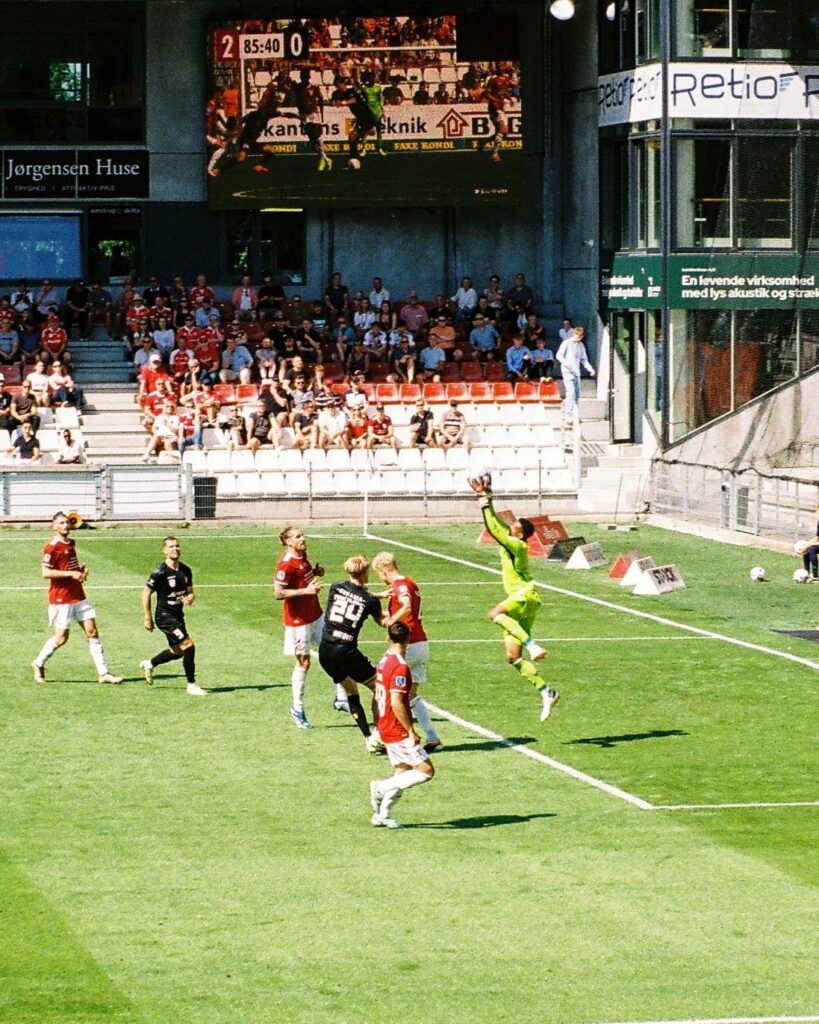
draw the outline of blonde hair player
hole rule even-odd
[[[71,622],[79,622],[87,636],[90,654],[98,674],[99,682],[105,684],[120,684],[123,678],[112,674],[107,667],[103,646],[97,629],[95,609],[86,597],[83,586],[89,574],[88,567],[79,563],[74,542],[69,536],[72,527],[67,514],[58,511],[52,518],[53,538],[43,549],[42,577],[49,580],[49,622],[54,630],[54,636],[48,639],[32,663],[35,682],[46,683],[44,667],[49,658],[68,641]]]
[[[374,556],[372,565],[379,577],[390,589],[376,595],[383,599],[389,599],[388,610],[384,625],[388,628],[395,623],[401,621],[409,628],[405,657],[411,672],[413,685],[409,697],[410,707],[426,737],[425,750],[430,753],[440,749],[442,743],[434,727],[427,707],[417,692],[419,684],[427,683],[427,667],[429,659],[429,644],[422,620],[422,606],[420,590],[416,582],[399,571],[394,553],[383,551]]]

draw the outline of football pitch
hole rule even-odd
[[[500,638],[485,614],[501,597],[496,548],[477,545],[478,519],[468,525],[352,528],[308,525],[309,557],[327,567],[326,583],[342,578],[345,557],[387,549],[420,585],[432,653],[427,698],[443,741],[433,782],[410,791],[395,809],[403,831],[371,828],[368,781],[392,774],[385,758],[367,755],[351,719],[332,709],[333,689],[315,662],[307,679],[306,710],[314,729],[299,732],[289,717],[291,660],[281,654],[281,607],[271,597],[280,522],[267,528],[177,529],[198,597],[187,613],[205,698],[188,698],[180,661],[160,667],[148,688],[137,665],[163,648],[163,638],[143,630],[139,591],[161,556],[162,528],[150,526],[75,532],[111,670],[126,676],[124,686],[99,686],[81,631],[47,663],[48,684],[34,684],[29,665],[48,633],[39,558],[49,530],[4,530],[0,778],[0,1020],[5,1024],[112,1022],[155,1024],[343,1024],[404,1021],[612,1024],[616,1022],[819,1021],[817,704],[819,645],[776,631],[817,629],[819,587],[791,583],[797,559],[644,527],[629,535],[581,527],[613,559],[631,546],[679,568],[689,588],[658,598],[635,598],[601,569],[577,572],[534,558],[543,604],[536,633],[550,652],[541,671],[563,697],[549,722],[539,723],[539,695],[505,663]],[[376,661],[384,633],[370,621],[362,634],[364,650]],[[772,582],[751,583],[748,571],[765,565]]]

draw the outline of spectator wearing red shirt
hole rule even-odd
[[[66,365],[71,365],[71,355],[67,352],[68,340],[67,333],[60,323],[56,313],[49,313],[45,325],[42,329],[40,337],[42,348],[40,357],[47,365],[55,360],[60,360]]]
[[[377,404],[376,409],[376,415],[368,420],[368,431],[367,448],[372,449],[381,446],[390,446],[397,452],[397,441],[394,434],[392,420],[386,414],[383,404]]]
[[[195,308],[203,305],[206,300],[211,302],[215,301],[215,293],[212,288],[208,285],[206,275],[201,274],[197,275],[196,284],[190,291],[190,299]]]
[[[259,299],[258,293],[251,283],[250,275],[243,275],[239,286],[234,289],[231,297],[231,301],[240,320],[250,320],[256,318],[256,309]]]

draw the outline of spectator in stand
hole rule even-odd
[[[399,315],[400,320],[404,322],[408,330],[418,343],[422,343],[426,336],[426,329],[429,322],[428,314],[425,308],[418,300],[417,292],[411,291],[408,296],[407,302],[401,309]]]
[[[187,288],[181,275],[175,275],[172,280],[172,283],[168,290],[168,298],[172,309],[176,310],[182,301],[189,301],[189,293]]]
[[[275,312],[281,312],[286,302],[286,296],[282,286],[274,283],[270,271],[264,271],[262,278],[262,284],[257,293],[257,314],[260,319],[269,319]]]
[[[576,327],[562,342],[557,352],[556,358],[561,370],[565,392],[563,416],[564,426],[573,428],[575,415],[580,396],[581,372],[584,367],[592,377],[596,376],[595,371],[589,360],[583,340],[586,331],[581,327]]]
[[[449,409],[445,411],[440,420],[437,432],[437,440],[440,447],[447,449],[460,445],[464,446],[468,453],[472,447],[467,432],[467,426],[465,417],[458,407],[458,402],[454,399],[449,402]]]
[[[252,285],[250,276],[246,274],[241,277],[241,282],[234,290],[231,297],[231,301],[240,320],[257,320],[257,307],[259,300],[258,292]]]
[[[356,339],[356,334],[352,327],[350,326],[346,315],[339,315],[336,320],[334,327],[330,330],[330,341],[335,347],[338,361],[344,364],[351,349]]]
[[[318,418],[319,438],[319,446],[324,449],[333,446],[338,446],[350,450],[349,418],[344,408],[343,401],[340,396],[334,396],[332,404],[321,411]]]
[[[380,325],[383,331],[388,335],[394,330],[397,324],[397,317],[392,311],[390,302],[384,301],[378,308],[376,320]]]
[[[31,393],[40,408],[48,407],[50,399],[49,388],[49,380],[45,365],[42,360],[38,360],[33,369],[28,375],[27,380],[31,388]]]
[[[11,413],[11,408],[14,397],[7,388],[4,375],[0,372],[0,429],[9,431],[16,430],[19,425]]]
[[[61,406],[66,405],[73,406],[80,412],[85,404],[82,389],[74,381],[67,369],[56,359],[51,365],[48,379],[49,395],[49,405],[54,406]]]
[[[504,304],[504,294],[497,274],[491,275],[487,286],[484,290],[483,295],[487,300],[488,306],[497,312],[503,308]]]
[[[479,315],[483,316],[486,321],[491,322],[495,322],[497,318],[497,311],[490,306],[487,297],[482,294],[478,300],[478,304],[470,320],[470,329],[474,322],[475,317]]]
[[[30,423],[34,434],[39,430],[40,420],[37,402],[32,393],[31,383],[27,380],[23,380],[20,391],[11,400],[10,415],[14,423],[14,429],[20,429],[24,423]]]
[[[311,397],[305,400],[300,410],[295,413],[292,423],[294,435],[294,447],[303,450],[310,448],[316,448],[318,444],[318,417],[315,403]]]
[[[214,290],[208,285],[206,274],[198,274],[196,280],[196,284],[191,290],[189,295],[192,306],[195,310],[200,309],[207,301],[212,305],[216,298]]]
[[[415,405],[415,411],[411,417],[409,426],[410,438],[410,447],[414,448],[426,446],[435,447],[435,431],[433,414],[426,404],[423,398],[417,398]]]
[[[24,278],[19,280],[17,287],[11,294],[10,301],[12,307],[18,316],[22,314],[27,310],[33,313],[34,305],[34,295],[33,291],[29,289],[27,279]]]
[[[259,398],[265,403],[266,411],[275,418],[278,425],[283,428],[289,424],[291,406],[289,394],[278,380],[271,380],[268,384],[262,387]]]
[[[469,343],[474,349],[479,360],[488,361],[494,360],[500,337],[494,323],[488,322],[482,314],[475,317],[474,325],[469,335]]]
[[[391,418],[386,415],[384,404],[378,403],[376,407],[376,415],[368,420],[368,429],[367,448],[371,450],[383,446],[388,446],[397,452],[398,446]]]
[[[221,315],[218,309],[214,305],[212,300],[206,298],[197,307],[194,315],[195,325],[200,329],[205,328],[211,325],[213,317],[216,317],[219,322],[221,322]]]
[[[74,438],[70,429],[63,429],[58,436],[58,444],[56,462],[61,465],[76,464],[80,464],[84,461],[84,457],[81,443]]]
[[[148,395],[155,391],[159,380],[168,377],[167,371],[162,367],[161,358],[158,353],[154,353],[150,359],[148,365],[141,370],[138,381],[139,386],[136,400],[139,405],[144,408],[145,400]],[[180,381],[187,369],[187,358],[186,356],[184,369],[180,371]]]
[[[535,349],[538,339],[545,339],[545,329],[543,325],[539,324],[536,314],[530,312],[526,319],[526,325],[522,332],[525,344],[531,349]]]
[[[270,444],[277,450],[281,449],[282,433],[275,416],[268,412],[264,400],[260,399],[256,404],[253,412],[248,420],[248,448],[255,453],[260,447]]]
[[[76,322],[81,337],[87,337],[89,333],[89,323],[92,312],[92,306],[90,300],[90,290],[82,279],[78,279],[66,291],[64,311],[63,317],[66,330],[70,333],[72,327]]]
[[[90,321],[91,325],[102,324],[110,336],[112,328],[112,320],[113,300],[111,294],[107,289],[103,289],[100,280],[93,280],[91,286],[89,300],[91,311]]]
[[[297,377],[302,377],[307,381],[308,375],[306,365],[302,356],[297,353],[281,363],[279,373],[279,379],[289,391]]]
[[[173,325],[177,329],[185,325],[190,321],[191,326],[195,326],[195,314],[190,301],[187,297],[183,297],[176,306],[173,321]]]
[[[531,363],[531,354],[529,348],[524,344],[524,340],[521,334],[515,334],[512,340],[512,346],[506,351],[506,360],[507,380],[513,384],[528,380]]]
[[[348,435],[351,448],[365,449],[367,447],[369,428],[365,408],[359,406],[351,408],[349,412],[349,421]]]
[[[349,306],[351,317],[361,309],[361,304],[366,298],[362,290],[357,290],[350,300]],[[369,301],[367,298],[367,302],[369,305]]]
[[[301,325],[304,319],[309,317],[306,309],[302,303],[302,299],[300,294],[294,294],[290,300],[287,308],[286,319],[292,331]]]
[[[157,320],[155,328],[151,333],[151,337],[155,348],[161,355],[163,363],[168,364],[171,354],[176,346],[176,335],[174,330],[171,325],[171,320],[165,316],[160,316]]]
[[[324,306],[330,321],[330,326],[334,327],[341,316],[346,316],[349,308],[349,294],[348,287],[342,283],[340,272],[333,272],[324,295]]]
[[[196,357],[206,377],[214,384],[218,382],[221,357],[220,341],[221,332],[214,328],[207,328],[202,334],[195,350]]]
[[[133,303],[135,293],[132,278],[124,278],[122,289],[115,303],[115,330],[119,337],[124,337],[126,329],[126,313]]]
[[[199,408],[195,405],[185,405],[176,413],[179,423],[178,444],[180,457],[190,446],[198,450],[203,450],[203,422]]]
[[[41,343],[41,333],[39,327],[33,322],[33,314],[29,309],[20,315],[20,320],[17,329],[20,345],[20,362],[21,374],[25,374],[26,367],[35,363],[40,359]]]
[[[534,296],[531,287],[526,284],[524,275],[520,273],[515,276],[515,283],[513,287],[509,289],[505,296],[507,305],[511,305],[512,309],[519,302],[522,306],[526,316],[533,311]]]
[[[155,458],[160,451],[179,451],[180,424],[176,412],[176,403],[170,399],[165,401],[162,411],[156,417],[152,424],[151,435],[145,452],[141,460],[146,463]]]
[[[198,359],[194,357],[189,360],[188,369],[182,380],[180,388],[180,396],[182,400],[195,389],[200,389],[205,382],[213,383],[213,379],[210,373],[203,367]]]
[[[570,318],[563,318],[562,325],[558,332],[561,343],[574,333],[574,326]]]
[[[455,315],[456,320],[468,320],[477,306],[478,302],[478,297],[474,288],[470,277],[466,276],[462,278],[461,284],[455,294],[451,297],[451,301],[455,302],[457,307]]]
[[[143,290],[142,294],[145,305],[150,309],[156,305],[157,299],[163,300],[163,304],[169,300],[169,292],[167,288],[161,284],[157,275],[149,274],[148,284]]]
[[[345,402],[345,407],[350,411],[357,408],[362,410],[366,413],[369,404],[369,400],[366,392],[363,386],[365,382],[363,374],[359,373],[354,373],[351,378],[349,386],[344,396]]]
[[[176,340],[178,348],[185,348],[189,347],[187,343],[190,338],[194,347],[198,343],[200,335],[200,328],[196,327],[195,322],[194,314],[190,313],[185,313],[184,322],[176,329]]]
[[[415,346],[412,338],[405,328],[399,327],[397,334],[397,344],[392,345],[390,351],[390,362],[392,374],[395,382],[413,383],[415,376]]]
[[[162,411],[166,401],[171,400],[175,405],[177,397],[173,381],[163,373],[160,377],[152,374],[153,379],[149,389],[143,394],[137,397],[143,414],[141,421],[146,430],[150,435],[154,420]],[[142,379],[139,386],[143,387]],[[147,375],[149,371],[143,371]]]
[[[376,319],[376,314],[367,298],[362,298],[360,302],[358,310],[354,313],[353,320],[353,324],[356,334],[359,339],[363,339],[364,335],[369,331]]]
[[[196,344],[195,338],[190,336],[185,339],[177,338],[177,348],[172,352],[169,363],[169,371],[176,385],[180,385],[185,375],[188,371],[188,365],[191,358],[195,358]],[[161,356],[150,363],[159,368],[161,362]]]
[[[134,336],[141,331],[147,332],[149,316],[149,311],[142,298],[141,294],[133,291],[130,303],[124,312],[125,330],[124,336],[126,343],[130,345],[132,352],[134,348]]]
[[[11,322],[4,320],[0,324],[0,367],[13,365],[19,362],[20,358],[20,341],[18,333],[14,328]]]
[[[291,406],[290,425],[292,426],[297,415],[303,411],[304,407],[308,401],[314,401],[314,396],[308,385],[308,379],[305,373],[300,373],[295,376],[291,385],[288,393]]]
[[[418,357],[418,364],[420,365],[424,382],[440,381],[440,368],[446,360],[446,354],[441,348],[437,336],[430,330],[428,347],[422,350]]]
[[[370,355],[363,342],[357,339],[348,353],[345,368],[349,377],[361,376],[362,381],[368,377],[370,368]]]
[[[160,318],[164,318],[170,324],[173,320],[173,310],[164,296],[160,294],[156,296],[152,304],[148,305],[147,301],[143,296],[143,300],[148,307],[149,311],[148,313],[150,330],[153,331],[157,326]]]
[[[42,287],[36,294],[33,301],[35,313],[35,319],[42,321],[46,319],[49,313],[59,314],[61,305],[61,298],[59,293],[50,279],[46,278],[42,283]]]
[[[259,382],[263,384],[272,381],[276,379],[277,354],[273,346],[272,340],[269,335],[265,335],[255,353],[256,370]]]
[[[227,411],[223,412],[224,419],[220,420],[223,442],[228,451],[244,448],[248,443],[247,422],[237,406],[231,406]]]
[[[213,392],[213,384],[208,380],[203,380],[201,386],[195,385],[192,389],[183,399],[184,403],[198,410],[201,422],[216,428],[221,405]]]
[[[312,363],[320,363],[322,359],[321,336],[318,331],[314,329],[313,322],[306,317],[294,333],[294,338],[297,349],[306,361]]]
[[[315,300],[312,304],[312,308],[310,313],[310,317],[314,333],[317,335],[322,343],[328,339],[330,322],[328,315],[321,300]]]
[[[16,461],[32,464],[39,462],[41,454],[39,442],[33,430],[30,422],[26,422],[21,425],[20,433],[13,440],[11,446],[7,449],[7,453],[13,455]]]
[[[451,318],[450,304],[443,294],[438,293],[432,306],[428,313],[429,321],[432,323],[436,322],[442,317],[448,322]]]
[[[446,359],[453,359],[456,346],[456,331],[454,327],[447,316],[439,315],[432,324],[428,333],[428,340],[431,346],[434,337],[437,345],[444,354]]]
[[[380,360],[386,358],[388,346],[388,336],[383,329],[380,323],[376,320],[365,334],[363,338],[363,345],[371,357]]]
[[[549,381],[553,380],[554,360],[554,354],[552,350],[547,347],[545,338],[542,337],[537,340],[535,347],[531,352],[531,356],[530,377],[533,379]]]
[[[383,283],[381,278],[376,276],[372,282],[373,286],[369,296],[369,301],[370,305],[373,310],[380,310],[382,303],[385,302],[389,303],[391,298],[390,293]]]
[[[47,365],[55,360],[60,360],[68,367],[71,363],[71,357],[67,350],[68,342],[68,337],[64,328],[60,324],[56,313],[50,313],[47,319],[46,325],[42,328],[40,337],[41,343],[41,351],[40,356]]]
[[[0,323],[4,322],[13,325],[17,316],[16,312],[11,305],[10,295],[2,295],[0,298]]]
[[[141,372],[150,362],[152,356],[157,355],[161,358],[161,353],[154,347],[151,335],[145,335],[141,340],[141,346],[136,352],[133,360],[132,379],[135,381],[139,380]]]
[[[240,336],[239,340],[229,339],[226,344],[226,349],[222,355],[220,379],[223,383],[231,383],[237,381],[242,384],[250,383],[253,358],[244,343],[244,336]]]

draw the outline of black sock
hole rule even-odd
[[[195,644],[184,650],[182,657],[187,683],[195,683]]]
[[[370,731],[359,695],[348,695],[348,702],[351,715],[365,738],[370,736]]]
[[[168,650],[164,650],[152,658],[151,661],[152,666],[156,667],[162,664],[177,660],[181,657],[181,654],[175,654]]]
[[[373,725],[373,729],[377,729],[378,727],[379,718],[378,705],[375,697],[373,696],[371,704],[372,717]]]

